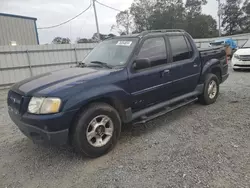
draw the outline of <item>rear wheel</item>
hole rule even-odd
[[[212,104],[217,100],[219,93],[219,80],[217,76],[213,74],[208,74],[205,79],[205,83],[204,90],[203,94],[199,96],[199,101],[203,104],[207,105]]]
[[[76,123],[74,127],[72,138],[72,143],[75,149],[79,152],[89,157],[98,157],[105,154],[111,150],[116,144],[120,135],[121,129],[121,121],[118,112],[111,106],[107,104],[103,103],[97,103],[91,105],[81,114]]]

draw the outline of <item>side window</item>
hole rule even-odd
[[[179,61],[191,58],[192,54],[189,52],[193,50],[191,50],[191,45],[190,48],[188,47],[185,37],[180,35],[181,36],[169,36],[170,43],[171,45],[173,58],[173,62]]]
[[[159,37],[157,38],[152,38],[145,40],[140,51],[138,55],[138,59],[149,59],[151,63],[151,67],[162,65],[167,63],[167,55],[166,50],[165,41],[163,37]]]

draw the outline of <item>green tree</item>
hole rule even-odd
[[[186,0],[185,8],[186,8],[187,15],[192,16],[190,17],[195,17],[196,15],[200,15],[202,10],[202,5],[206,5],[207,4],[207,0]]]
[[[78,38],[76,42],[77,44],[86,43],[92,43],[93,42],[92,39],[82,38]]]
[[[132,16],[135,28],[135,32],[140,32],[145,30],[168,29],[184,29],[191,34],[194,38],[213,37],[217,35],[217,22],[213,17],[209,15],[201,14],[202,6],[206,4],[208,0],[186,0],[184,6],[183,0],[134,0],[130,8],[130,12]],[[117,17],[117,23],[119,20]]]
[[[241,11],[243,14],[243,16],[241,20],[240,25],[242,32],[250,32],[250,4],[249,0],[245,0],[241,9]]]
[[[154,10],[152,14],[149,19],[149,24],[151,29],[168,29],[183,28],[183,26],[185,18],[185,9],[184,9],[182,0],[171,0],[167,1],[163,0],[158,0],[154,6],[153,9]]]
[[[100,34],[102,33],[99,34],[100,38],[101,41],[105,40],[109,38],[110,38],[117,36],[111,33],[107,35],[108,34]],[[98,34],[96,33],[95,32],[90,40],[93,42],[98,42]]]
[[[206,18],[205,15],[201,15],[202,7],[202,5],[204,5],[208,2],[205,0],[187,0],[185,6],[186,13],[185,30],[189,33],[195,38],[201,38],[201,36],[205,37],[209,37],[203,33],[199,33],[204,30],[205,30],[204,28],[205,26],[203,25],[207,25],[211,24],[211,22],[206,24],[207,23],[202,23],[205,21],[211,21],[211,20]],[[216,32],[216,27],[215,30]]]
[[[60,37],[55,37],[52,42],[54,44],[70,44],[71,42],[72,41],[68,38]]]
[[[133,17],[133,19],[135,27],[136,32],[140,32],[145,30],[149,30],[150,28],[150,20],[149,20],[153,12],[154,0],[134,0],[134,1],[131,6],[130,11],[130,12]]]
[[[250,15],[250,4],[249,0],[245,0],[242,7],[242,10],[245,14]]]
[[[114,29],[118,30],[118,32],[119,34],[124,33],[128,34],[132,32],[133,30],[133,20],[132,15],[131,15],[129,10],[124,10],[126,11],[121,11],[121,12],[117,14],[116,19],[116,25],[113,25],[111,29],[113,30]]]
[[[241,22],[243,14],[243,13],[240,8],[241,0],[226,0],[226,4],[223,5],[222,23],[222,27],[224,27],[224,31],[225,31],[227,35],[231,35],[236,34],[241,32]]]
[[[193,38],[205,38],[214,37],[218,35],[217,24],[216,20],[211,16],[210,15],[200,14],[201,15],[196,15],[192,20],[192,26],[195,28],[191,31],[189,31]]]

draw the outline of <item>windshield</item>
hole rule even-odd
[[[137,44],[138,38],[120,38],[118,39],[113,39],[104,41],[94,48],[90,54],[84,59],[83,63],[87,64],[85,65],[90,65],[97,62],[105,64],[111,67],[120,66],[124,66],[126,63],[136,44]]]
[[[248,40],[243,46],[242,48],[250,48],[250,41]]]

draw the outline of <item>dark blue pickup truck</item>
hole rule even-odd
[[[121,126],[131,122],[144,123],[154,118],[197,100],[204,104],[208,105],[215,102],[219,93],[219,85],[228,78],[228,65],[225,50],[221,48],[202,49],[198,50],[191,36],[183,30],[159,30],[155,31],[147,31],[137,34],[112,38],[102,42],[80,63],[75,67],[44,74],[24,80],[12,86],[8,94],[8,109],[10,117],[23,133],[35,142],[48,142],[54,144],[72,144],[77,151],[90,157],[98,157],[110,151],[117,142],[121,131]]]

